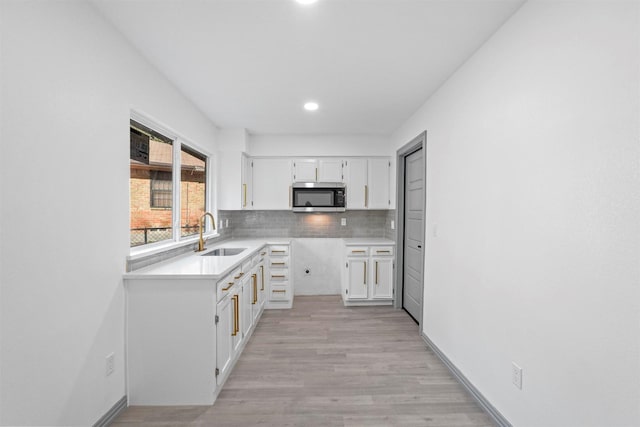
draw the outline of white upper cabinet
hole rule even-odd
[[[293,182],[316,182],[318,175],[318,159],[295,159],[293,165]]]
[[[391,167],[389,158],[382,158],[378,159],[368,159],[368,209],[391,209],[390,192],[390,169]]]
[[[367,159],[347,159],[345,167],[345,178],[347,199],[347,203],[346,207],[348,210],[353,209],[366,209],[368,187],[367,166],[368,162]]]
[[[218,177],[217,200],[218,200],[217,208],[221,210],[236,210],[247,209],[250,205],[251,195],[250,180],[250,169],[249,165],[250,161],[244,153],[237,151],[232,152],[220,152],[218,156],[218,165],[217,169]]]
[[[345,180],[347,191],[347,209],[390,209],[390,160],[387,158],[364,158],[360,159],[350,159],[346,160],[345,173]]]
[[[318,159],[318,182],[343,182],[343,163],[344,163],[342,159]]]
[[[286,210],[290,209],[291,165],[292,163],[290,159],[273,158],[254,158],[252,161],[252,175],[253,180],[252,189],[252,208],[258,210]]]
[[[329,159],[295,159],[293,169],[293,182],[343,182],[343,160],[341,159],[327,158]]]
[[[251,166],[252,160],[250,159],[243,153],[242,158],[242,204],[242,209],[252,209],[252,205],[251,201],[253,196],[253,188],[252,181],[253,183],[252,172],[253,172]]]

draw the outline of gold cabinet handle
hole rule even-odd
[[[234,322],[232,336],[236,336],[239,329],[238,326],[239,321],[238,323],[239,318],[238,314],[239,310],[239,299],[238,295],[235,295],[231,298],[233,299],[234,309]]]
[[[289,189],[289,207],[292,207],[292,186],[290,186]]]
[[[285,253],[285,250],[273,250],[270,252],[275,253]]]
[[[246,207],[247,205],[247,184],[243,184],[243,207]]]
[[[260,266],[261,274],[261,291],[264,291],[264,266]]]
[[[316,166],[315,171],[315,180],[318,181],[318,169]]]
[[[375,264],[375,285],[378,285],[378,261],[376,261]]]
[[[364,253],[367,251],[363,250],[352,250],[352,253]]]
[[[376,253],[385,253],[389,254],[391,252],[388,250],[377,250]]]
[[[368,187],[369,186],[365,185],[365,207],[368,207]]]
[[[271,275],[272,278],[285,278],[285,275]]]
[[[255,305],[257,301],[257,295],[258,291],[257,286],[257,274],[253,274],[252,276],[253,284],[253,298],[252,305]]]
[[[260,256],[261,255],[262,256],[266,255],[266,252],[261,252]]]
[[[273,293],[286,293],[286,290],[272,290]]]
[[[366,287],[367,283],[366,277],[367,275],[367,265],[366,260],[363,264],[364,270],[364,277],[363,275],[364,280],[364,284]]]
[[[233,286],[235,282],[228,282],[228,286],[224,288],[222,288],[222,291],[227,291]]]
[[[271,265],[285,265],[285,263],[283,262],[272,262]]]

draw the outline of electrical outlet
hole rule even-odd
[[[346,226],[347,224],[347,219],[345,218],[341,218],[341,226]]]
[[[223,220],[219,220],[219,224],[218,227],[219,229],[223,229],[224,225]]]
[[[517,365],[516,363],[512,362],[512,382],[517,388],[521,390],[522,388],[522,368]]]
[[[227,227],[228,229],[229,225],[229,220],[228,217],[225,221],[225,227]]]
[[[114,353],[110,353],[110,354],[106,356],[106,376],[107,376],[111,375],[114,371],[115,367],[115,357]]]
[[[394,230],[395,228],[395,221],[393,220],[391,220],[391,229]]]

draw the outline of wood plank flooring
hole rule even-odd
[[[266,310],[251,339],[213,406],[173,407],[130,407],[111,424],[116,427],[285,426],[340,426],[495,426],[492,421],[450,374],[446,368],[426,346],[418,334],[418,326],[405,312],[388,307],[344,307],[339,296],[295,296],[293,310]]]

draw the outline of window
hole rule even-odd
[[[151,171],[150,190],[150,208],[166,208],[171,209],[172,205],[172,175],[170,172],[160,171]]]
[[[130,248],[165,241],[177,241],[184,237],[198,234],[199,219],[207,209],[207,195],[208,157],[183,143],[179,137],[170,137],[168,132],[160,132],[131,119],[130,126]]]

